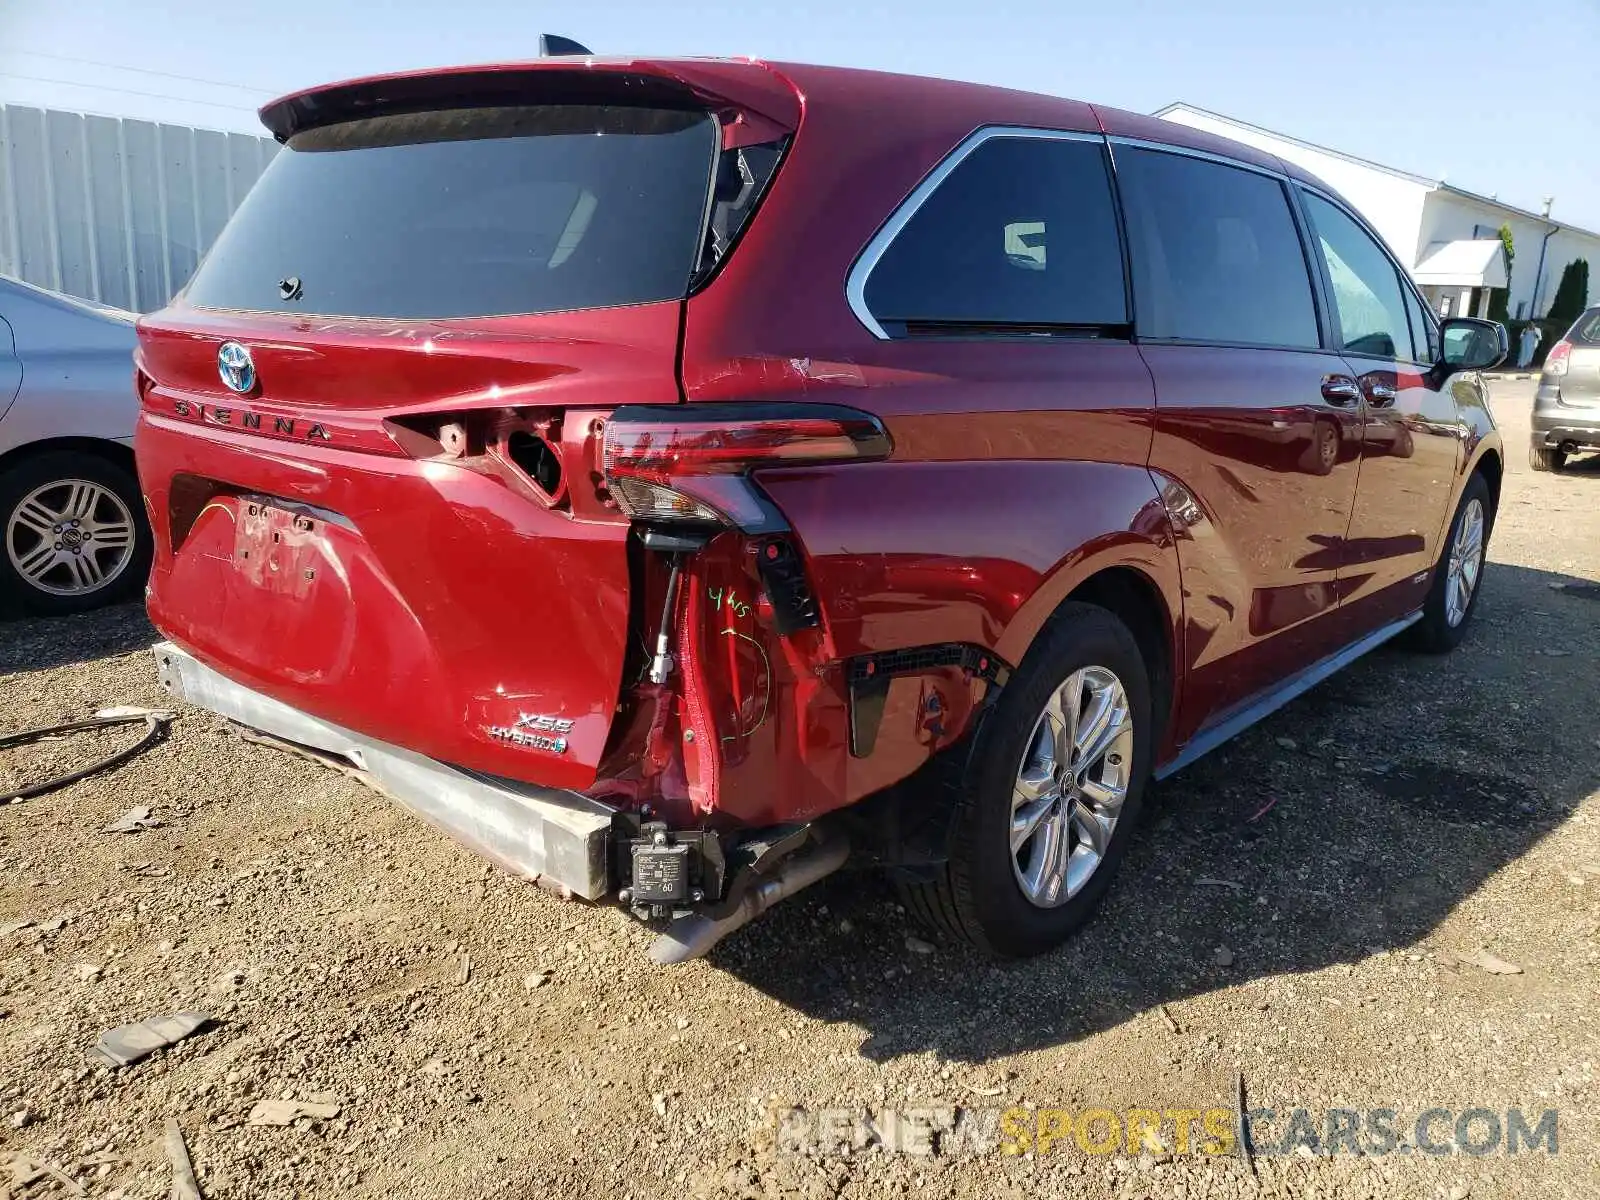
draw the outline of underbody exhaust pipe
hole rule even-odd
[[[799,851],[780,866],[772,875],[750,885],[736,907],[726,915],[716,919],[697,913],[676,920],[658,936],[649,951],[650,960],[661,965],[675,964],[703,956],[728,935],[741,928],[780,901],[818,882],[844,865],[849,853],[848,841],[839,836],[807,850]]]

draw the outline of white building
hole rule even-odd
[[[1507,313],[1513,318],[1547,314],[1566,264],[1584,258],[1600,272],[1600,235],[1460,189],[1443,181],[1411,174],[1179,102],[1154,114],[1161,118],[1251,145],[1314,173],[1355,205],[1410,270],[1419,287],[1441,315],[1486,315],[1491,289],[1507,286],[1506,263],[1498,233],[1501,224],[1511,227],[1514,254]]]

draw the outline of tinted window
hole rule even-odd
[[[890,333],[904,332],[904,324],[1085,326],[1125,325],[1128,319],[1122,258],[1103,146],[1099,143],[1039,138],[996,137],[983,142],[960,163],[918,209],[878,261],[864,286],[867,308]]]
[[[1568,339],[1588,345],[1600,344],[1600,308],[1596,308],[1585,313],[1575,324]]]
[[[1313,295],[1302,247],[1283,186],[1275,179],[1254,172],[1181,155],[1120,147],[1116,152],[1118,177],[1128,222],[1140,335],[1146,337],[1290,347],[1317,348],[1319,339]]]
[[[1413,347],[1413,361],[1431,365],[1439,359],[1439,349],[1437,328],[1432,321],[1425,307],[1412,289],[1403,287],[1403,296],[1410,322]]]
[[[1412,347],[1401,286],[1395,266],[1371,236],[1344,212],[1319,196],[1305,192],[1307,208],[1320,251],[1327,266],[1342,349],[1348,353],[1389,358],[1408,357]]]
[[[324,127],[296,135],[269,165],[198,271],[186,293],[190,303],[210,307],[398,318],[457,317],[633,304],[682,297],[697,259],[717,143],[714,123],[705,113],[625,107],[553,106],[474,109],[388,116]]]

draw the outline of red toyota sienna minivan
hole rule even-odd
[[[697,955],[771,904],[849,862],[892,870],[921,920],[998,955],[1032,954],[1058,944],[1100,900],[1129,842],[1145,789],[1396,633],[1439,651],[1459,641],[1478,597],[1504,462],[1479,375],[1506,352],[1498,324],[1434,318],[1391,253],[1354,210],[1314,177],[1261,151],[1111,108],[963,83],[760,61],[554,60],[359,80],[294,94],[261,111],[281,150],[179,298],[140,323],[138,463],[158,547],[149,593],[160,675],[170,691],[299,751],[341,763],[502,866],[573,896],[614,899],[662,926],[658,962]]]

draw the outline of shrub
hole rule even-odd
[[[1577,259],[1567,264],[1563,272],[1549,311],[1548,319],[1564,326],[1575,320],[1587,307],[1589,268],[1586,259]]]
[[[1512,232],[1509,224],[1504,224],[1499,228],[1498,233],[1504,248],[1507,270],[1507,287],[1503,289],[1492,289],[1488,310],[1489,319],[1506,323],[1509,319],[1508,305],[1514,258],[1514,245]]]

